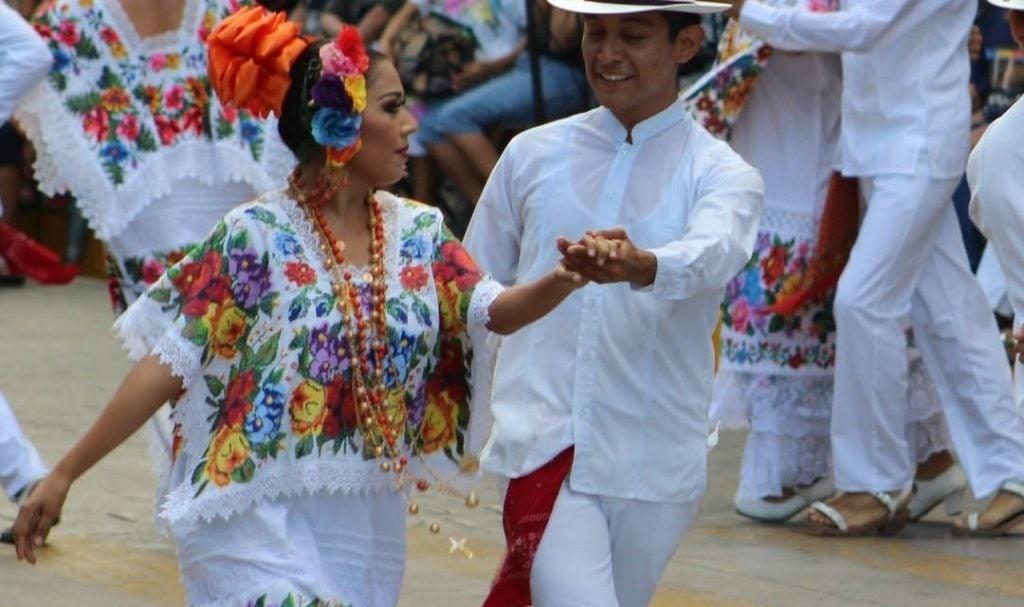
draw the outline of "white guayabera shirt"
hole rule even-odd
[[[636,289],[627,284],[587,285],[546,317],[502,341],[491,395],[495,426],[484,454],[484,468],[515,478],[537,469],[570,445],[576,445],[570,487],[579,492],[656,501],[687,501],[703,491],[706,468],[707,413],[714,369],[711,337],[725,285],[750,258],[760,218],[763,190],[760,175],[724,144],[698,126],[679,102],[632,128],[632,138],[609,110],[601,108],[528,131],[512,140],[488,182],[464,242],[483,268],[505,285],[535,280],[559,262],[556,237],[580,238],[587,229],[623,227],[637,246],[653,251],[658,259],[657,278],[649,288]]]

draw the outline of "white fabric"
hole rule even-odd
[[[912,319],[915,340],[935,384],[948,419],[953,441],[976,495],[985,496],[996,490],[1002,483],[1024,476],[1024,424],[1013,403],[1008,367],[991,312],[969,267],[950,199],[958,180],[902,176],[883,176],[861,180],[861,191],[868,204],[859,236],[839,284],[834,307],[838,327],[837,360],[832,425],[833,454],[837,489],[848,491],[894,491],[911,486],[914,471],[905,437],[907,406],[905,397],[907,386],[906,344],[904,333],[908,318]]]
[[[268,501],[244,515],[207,522],[172,525],[172,536],[177,544],[182,579],[189,607],[249,607],[262,595],[267,594],[266,605],[278,605],[291,592],[296,605],[308,605],[314,598],[360,607],[392,607],[397,604],[405,562],[405,501],[399,494],[392,492],[369,495],[333,494],[321,491]]]
[[[8,121],[20,99],[34,87],[46,74],[53,60],[51,55],[45,44],[28,23],[14,10],[0,1],[0,125]]]
[[[839,58],[835,54],[815,53],[791,53],[775,51],[756,83],[750,98],[736,122],[730,140],[732,147],[746,161],[759,170],[764,178],[765,196],[764,208],[795,212],[812,218],[812,237],[816,236],[817,220],[822,211],[835,160],[835,152],[840,133],[840,105],[842,86]]]
[[[520,0],[463,0],[459,1],[445,0],[412,0],[422,12],[432,12],[445,16],[472,30],[479,45],[476,52],[476,60],[493,60],[510,54],[524,35],[526,25],[525,10],[525,3]]]
[[[986,246],[977,267],[975,274],[984,292],[991,309],[998,314],[1008,317],[1012,317],[1014,313],[1008,299],[1007,292],[1007,280],[998,258],[992,247]]]
[[[23,433],[13,412],[3,394],[0,392],[0,483],[10,499],[14,499],[24,489],[47,474],[48,470],[36,449]]]
[[[699,508],[699,499],[684,502],[660,503],[614,498],[578,493],[563,484],[534,559],[530,583],[533,602],[539,607],[647,607],[655,592],[667,565],[691,527]]]
[[[657,278],[648,289],[633,289],[625,284],[584,286],[543,319],[502,340],[492,394],[495,427],[484,453],[485,468],[508,477],[520,477],[542,466],[567,447],[576,444],[570,486],[579,492],[656,501],[690,501],[704,488],[707,417],[713,370],[711,337],[725,285],[750,258],[760,216],[763,189],[759,175],[728,148],[694,123],[678,102],[634,127],[630,144],[626,130],[605,107],[521,133],[509,145],[490,178],[470,224],[465,243],[485,271],[504,284],[528,282],[541,276],[558,262],[556,237],[580,238],[587,229],[623,227],[638,246],[652,250],[658,258]]]
[[[991,125],[972,153],[968,167],[968,178],[972,195],[970,213],[974,222],[990,241],[985,257],[995,255],[993,263],[1001,268],[1005,283],[1005,293],[1015,318],[1014,327],[1024,326],[1024,246],[1020,243],[1024,231],[1024,154],[1019,139],[1024,130],[1024,101],[1018,100],[1003,116]],[[1024,410],[1024,373],[1019,362],[1015,360],[1015,398],[1019,412]]]
[[[124,231],[106,242],[108,252],[119,260],[129,257],[142,257],[157,252],[171,251],[196,244],[211,231],[216,223],[229,211],[236,206],[254,199],[259,194],[250,184],[243,182],[226,182],[213,187],[194,180],[183,180],[176,183],[174,189],[165,196],[158,197],[128,223]],[[126,293],[127,303],[132,303],[139,293]],[[139,285],[144,289],[147,285]]]
[[[960,177],[966,160],[970,122],[970,103],[967,84],[969,71],[967,36],[977,9],[977,0],[841,0],[840,12],[825,13],[770,6],[757,0],[747,0],[742,11],[741,24],[779,50],[842,52],[844,83],[842,111],[843,120],[839,167],[848,176],[916,173],[920,157],[925,153],[930,174],[938,179]]]

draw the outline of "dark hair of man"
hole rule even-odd
[[[283,102],[281,115],[278,121],[278,131],[282,140],[301,163],[314,157],[322,149],[313,139],[311,127],[312,118],[316,108],[310,106],[311,90],[319,78],[323,66],[319,57],[320,48],[327,42],[322,40],[308,46],[293,64],[290,72],[291,84]],[[387,57],[381,53],[372,49],[366,49],[370,62],[370,67],[366,75],[368,84],[372,78],[374,71],[381,61],[388,61]]]
[[[674,41],[680,32],[684,29],[691,26],[701,24],[701,18],[698,14],[669,11],[659,11],[658,14],[662,15],[666,20],[668,24],[668,35],[670,40]]]

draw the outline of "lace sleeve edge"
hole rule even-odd
[[[148,355],[154,355],[171,369],[172,374],[182,379],[186,389],[200,369],[200,353],[198,347],[186,341],[172,324],[166,320],[157,303],[145,297],[131,305],[114,323],[113,328],[129,358],[135,362]]]

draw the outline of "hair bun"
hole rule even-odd
[[[309,45],[309,40],[301,36],[299,24],[288,21],[284,12],[273,13],[257,5],[241,9],[223,20],[211,33],[207,39],[208,53],[208,71],[211,82],[222,103],[229,103],[264,118],[271,113],[280,116],[282,105],[291,83],[289,72],[295,61]]]

